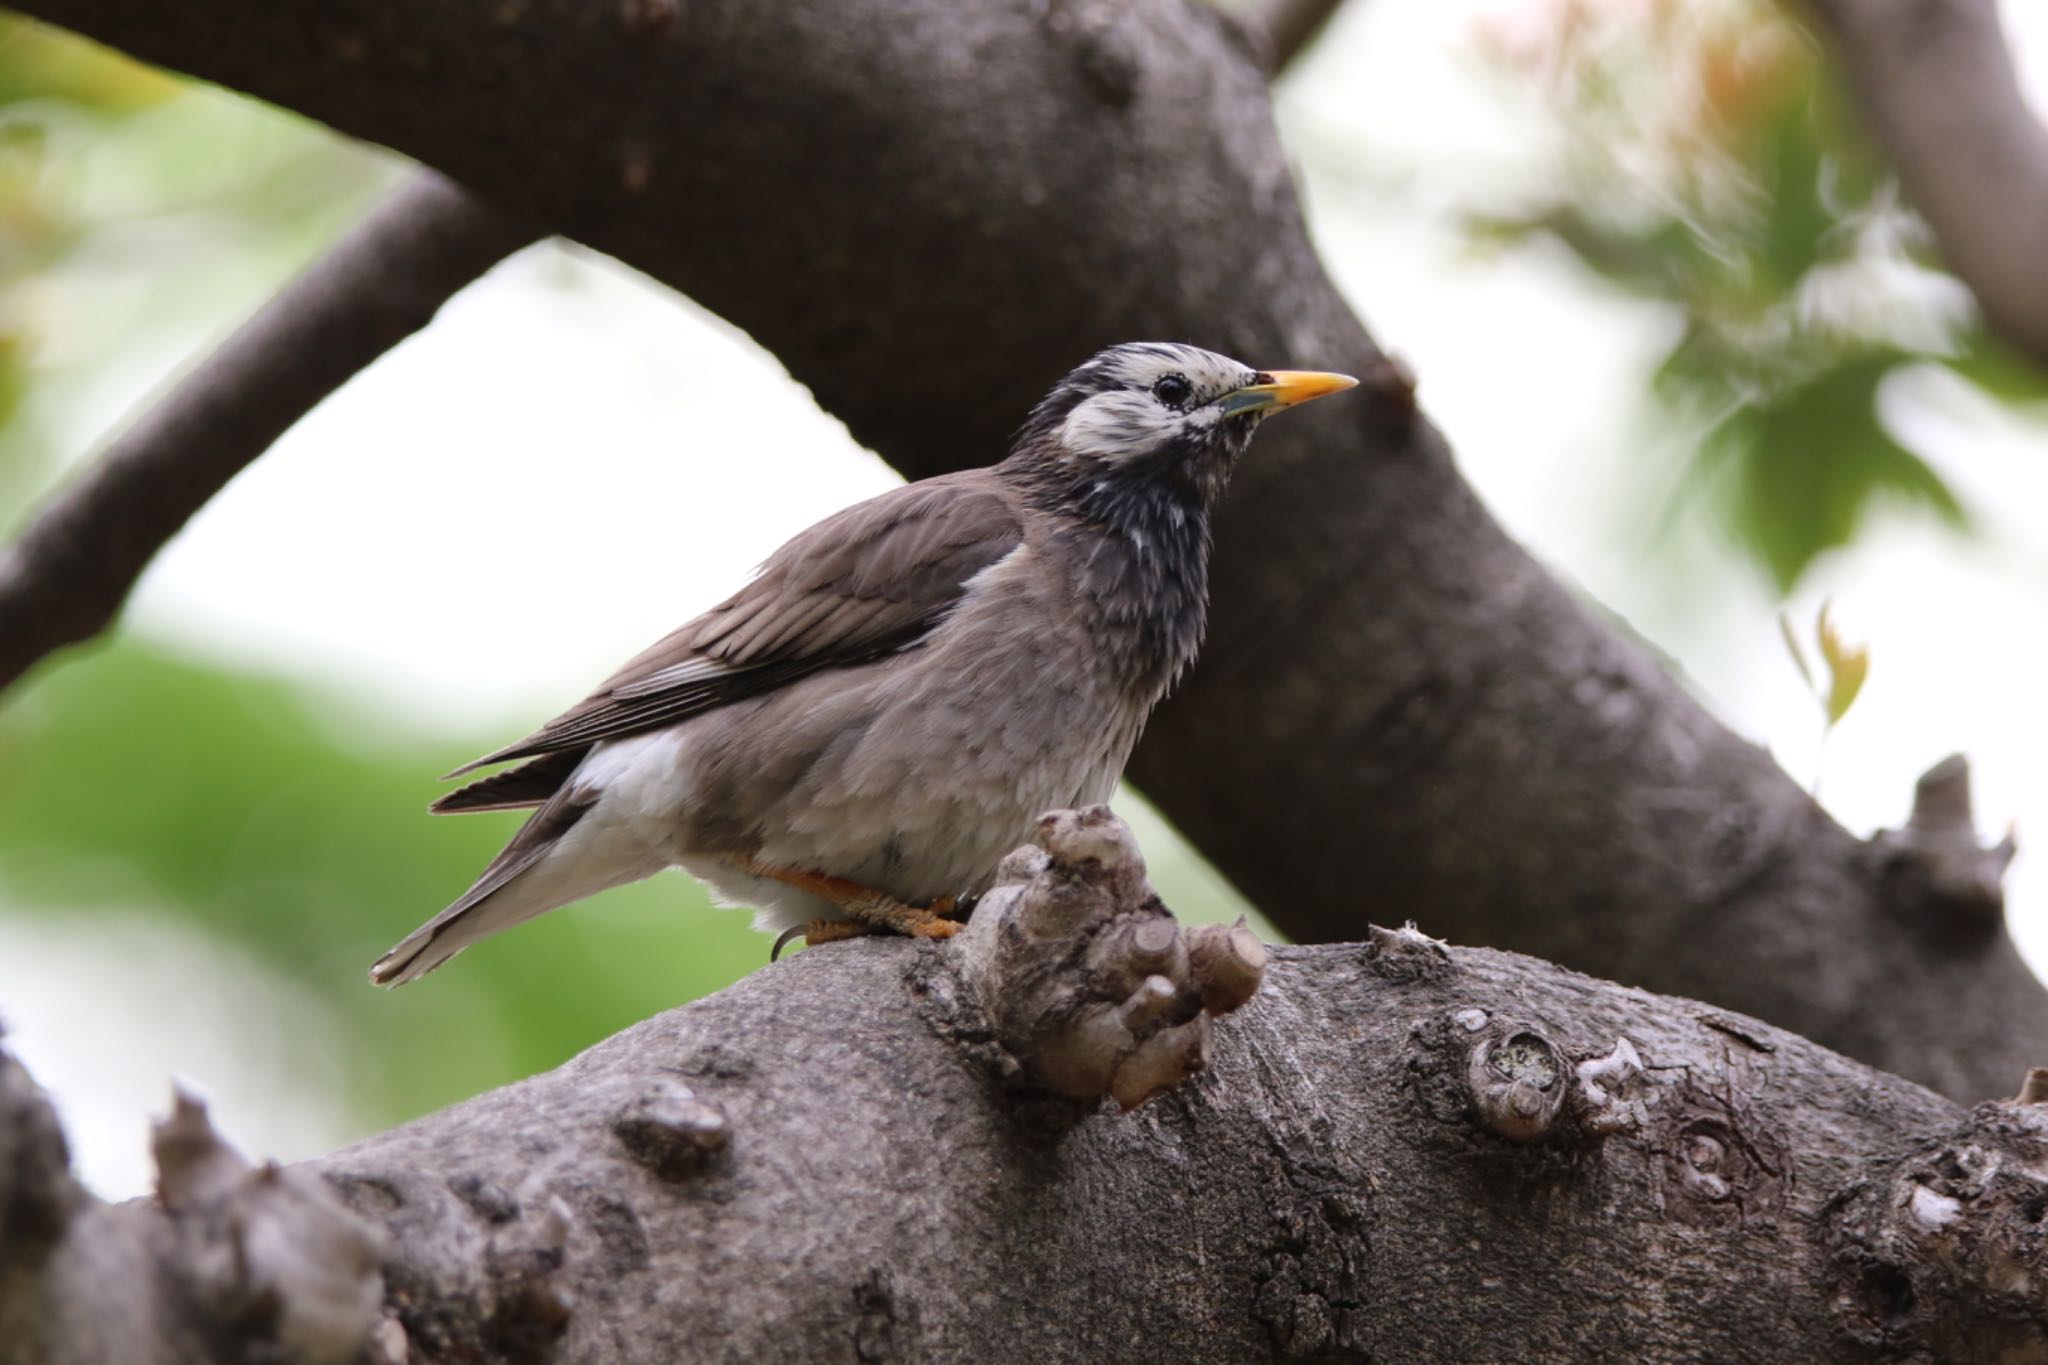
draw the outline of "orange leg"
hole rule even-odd
[[[846,919],[822,919],[786,932],[777,941],[771,960],[791,937],[801,936],[807,945],[879,932],[893,932],[917,937],[946,938],[958,932],[960,925],[949,917],[958,903],[952,895],[941,896],[925,907],[909,905],[885,893],[850,880],[813,871],[769,866],[750,858],[736,858],[733,862],[751,875],[783,882],[832,903]]]

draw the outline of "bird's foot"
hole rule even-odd
[[[911,936],[933,939],[949,938],[958,933],[963,926],[960,922],[929,909],[905,907],[907,913],[894,926],[900,932]]]
[[[842,905],[842,909],[859,921],[878,931],[892,932],[908,936],[935,939],[949,938],[958,932],[963,925],[951,917],[959,901],[952,895],[939,896],[924,906],[908,904],[878,892],[870,892],[868,896]]]
[[[952,937],[962,924],[951,917],[960,906],[957,897],[943,894],[924,906],[911,905],[881,891],[844,878],[798,869],[775,868],[747,859],[739,863],[752,875],[780,881],[808,892],[834,905],[846,918],[818,920],[782,934],[771,953],[772,962],[790,938],[802,936],[806,945],[880,932],[935,939]]]
[[[908,936],[936,939],[951,937],[961,929],[961,923],[946,917],[955,902],[953,897],[941,897],[929,907],[902,906],[900,914],[885,926],[851,919],[820,919],[784,931],[776,940],[771,950],[771,962],[778,960],[780,952],[793,939],[801,938],[807,948],[823,943],[894,931]]]
[[[912,936],[937,939],[951,937],[964,926],[953,916],[959,902],[953,895],[944,895],[936,898],[924,907],[903,905],[891,914],[891,927],[902,933]]]
[[[785,930],[776,940],[771,950],[771,962],[776,961],[784,948],[792,939],[801,938],[807,948],[821,943],[869,935],[878,931],[858,921],[839,919],[820,919]]]

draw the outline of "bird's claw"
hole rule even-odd
[[[818,919],[786,930],[778,936],[771,950],[770,962],[778,961],[781,951],[794,939],[801,938],[806,946],[893,930],[908,936],[930,939],[952,938],[963,926],[963,920],[952,918],[961,907],[960,899],[952,895],[941,895],[925,906],[901,905],[878,924],[843,918]]]
[[[781,951],[792,939],[802,937],[806,947],[820,943],[868,935],[874,932],[870,927],[857,921],[841,919],[819,919],[784,931],[776,940],[771,950],[771,963],[777,960]]]

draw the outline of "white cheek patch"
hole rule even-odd
[[[1181,419],[1152,400],[1148,394],[1121,392],[1098,394],[1075,407],[1061,427],[1060,444],[1069,452],[1106,461],[1126,460],[1155,450],[1174,433]]]

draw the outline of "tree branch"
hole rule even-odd
[[[1263,363],[1315,363],[1366,377],[1354,399],[1310,409],[1263,435],[1218,523],[1210,640],[1199,668],[1153,722],[1132,774],[1207,855],[1296,938],[1352,938],[1368,912],[1757,1014],[1957,1096],[1995,1095],[2048,1049],[2048,1000],[1993,915],[1960,928],[1824,813],[1759,750],[1716,724],[1640,643],[1581,603],[1489,520],[1415,402],[1412,375],[1377,351],[1310,247],[1270,119],[1265,79],[1231,22],[1180,0],[789,0],[770,9],[737,0],[592,6],[571,0],[438,0],[399,8],[363,0],[215,0],[170,11],[151,0],[31,0],[26,8],[154,59],[249,91],[427,161],[534,221],[554,224],[662,279],[750,331],[863,440],[913,477],[992,460],[1027,405],[1081,355],[1133,336],[1183,337]]]
[[[1343,4],[1345,0],[1263,0],[1246,21],[1266,35],[1272,69],[1277,73],[1286,70],[1313,43]]]
[[[1997,0],[1809,0],[1810,7],[1832,31],[1858,100],[1879,142],[1887,149],[1913,204],[1933,229],[1947,263],[1969,286],[1992,329],[2038,360],[2048,364],[2048,280],[2040,266],[2048,247],[2048,132],[2026,102],[2003,34]]]
[[[46,503],[0,563],[0,689],[56,648],[89,639],[108,626],[149,561],[194,513],[310,409],[381,354],[425,325],[449,296],[536,236],[430,171],[402,187],[312,268],[284,288],[206,360],[110,445],[91,468]]]
[[[430,319],[440,305],[498,260],[532,242],[535,235],[432,172],[424,172],[317,263],[301,284],[374,272],[380,288],[321,289],[317,308],[292,288],[280,293],[247,327],[253,333],[285,321],[296,333],[282,338],[283,346],[230,343],[160,400],[103,456],[99,467],[38,514],[0,570],[0,624],[35,622],[0,641],[0,691],[51,652],[103,632],[157,551],[214,494],[332,391]],[[1273,71],[1284,71],[1317,36],[1343,0],[1277,0],[1245,21],[1248,33],[1263,35]],[[273,387],[265,374],[248,372],[251,362],[295,361],[304,356],[329,357],[319,381],[298,389]],[[402,289],[418,292],[402,302],[421,321],[395,331],[388,318],[392,295]],[[167,480],[187,495],[167,507],[145,485]],[[467,256],[482,262],[475,270],[447,269]],[[182,413],[206,411],[204,423],[187,421]],[[241,442],[221,442],[232,431],[242,434]]]
[[[0,1320],[36,1363],[256,1359],[719,1361],[848,1359],[1587,1361],[2020,1359],[2048,1330],[2039,1209],[2048,1197],[2048,1106],[2016,1101],[1962,1109],[1760,1023],[1591,981],[1510,954],[1450,949],[1414,931],[1376,931],[1368,944],[1280,951],[1265,989],[1210,1026],[1194,950],[1179,951],[1123,828],[1096,813],[1055,817],[954,942],[858,941],[804,952],[713,997],[631,1028],[562,1068],[291,1170],[249,1169],[187,1105],[158,1132],[162,1192],[155,1206],[108,1209],[76,1196],[48,1157],[48,1118],[18,1072],[0,1067],[0,1191],[67,1211],[36,1243],[1,1239]],[[1097,1096],[1139,1059],[1168,1051],[1200,1069],[1137,1113],[1043,1089]],[[1079,1083],[1074,1060],[1124,1057]]]

